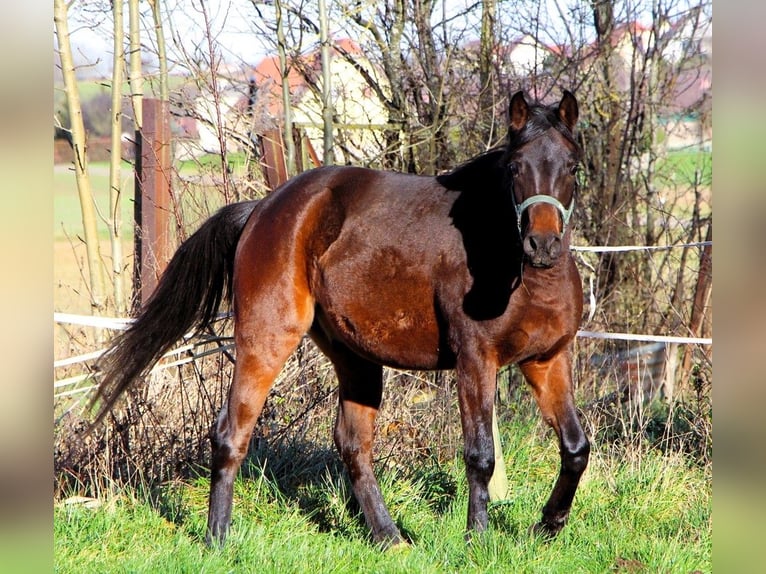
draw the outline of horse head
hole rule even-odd
[[[511,99],[509,110],[510,123],[506,156],[503,160],[525,258],[533,267],[548,268],[553,266],[564,251],[569,220],[574,207],[576,180],[582,153],[573,135],[578,116],[578,105],[574,95],[565,90],[559,104],[551,107],[528,103],[520,90]]]

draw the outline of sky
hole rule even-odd
[[[205,0],[216,44],[225,60],[232,62],[244,61],[254,65],[270,52],[273,39],[258,33],[258,28],[262,21],[251,0]],[[112,57],[112,21],[109,4],[106,0],[74,0],[70,9],[70,22],[71,40],[76,62],[85,68],[81,71],[92,75],[109,76]],[[195,46],[200,45],[204,35],[202,25],[204,19],[200,10],[200,0],[163,0],[165,9],[165,33],[169,50],[173,49],[174,40],[184,45],[185,49],[193,52]],[[445,10],[449,15],[476,4],[476,0],[446,0],[436,3],[437,11]],[[151,13],[147,2],[140,2],[143,18],[142,42],[154,42]],[[349,1],[328,0],[328,6],[340,8]],[[261,14],[268,18],[273,12],[272,8],[261,6]],[[126,3],[123,17],[127,26],[128,15]],[[331,22],[331,33],[346,36],[340,31],[334,30]],[[569,0],[543,0],[565,2]],[[528,4],[531,0],[519,0]]]
[[[113,48],[112,32],[113,27],[111,14],[103,1],[94,0],[76,0],[70,9],[70,38],[76,62],[88,69],[91,74],[105,76],[110,73]],[[257,63],[266,53],[264,46],[254,38],[253,21],[257,16],[250,0],[206,0],[206,5],[217,47],[225,59]],[[201,24],[204,20],[198,0],[164,0],[166,11],[164,30],[169,51],[174,49],[174,45],[178,40],[190,54],[200,45],[204,37]],[[154,34],[151,13],[147,2],[141,2],[142,18],[142,43],[154,44]],[[128,14],[126,3],[123,18],[127,28]]]
[[[265,6],[260,7],[262,16],[258,14],[251,0],[204,0],[216,46],[224,60],[232,63],[245,62],[253,66],[272,51],[273,39],[263,27],[263,19],[273,15],[273,9]],[[74,0],[70,9],[70,31],[75,60],[82,67],[81,72],[104,77],[110,75],[112,55],[112,25],[110,3],[106,0]],[[175,45],[181,45],[187,53],[193,55],[199,46],[207,54],[206,46],[202,43],[205,36],[202,24],[204,20],[200,7],[200,0],[162,0],[164,5],[165,33],[169,51],[178,53]],[[516,0],[502,3],[499,10],[504,11],[502,18],[513,19],[525,9],[547,21],[549,29],[562,30],[562,13],[572,23],[572,14],[568,6],[579,0],[541,0]],[[143,0],[140,4],[143,14],[142,41],[153,45],[155,40],[149,3]],[[476,4],[476,0],[445,0],[436,3],[438,12],[443,6],[447,13],[459,11],[467,6]],[[630,7],[637,13],[647,14],[654,0],[621,0],[619,5]],[[348,0],[327,0],[328,5],[337,8],[347,4]],[[698,3],[699,0],[677,0],[681,6]],[[347,35],[333,26],[331,21],[331,33],[342,36]],[[124,18],[127,27],[127,2],[124,9]],[[507,10],[512,5],[516,10]]]

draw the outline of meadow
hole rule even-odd
[[[596,443],[567,527],[550,543],[527,533],[549,493],[558,465],[557,449],[532,409],[525,414],[501,425],[510,487],[508,500],[491,505],[489,531],[465,541],[467,491],[462,460],[431,461],[408,472],[378,470],[384,496],[399,527],[411,541],[411,546],[383,552],[372,544],[349,485],[333,455],[319,447],[302,445],[307,450],[275,453],[267,460],[251,456],[235,486],[233,528],[224,548],[208,549],[203,543],[206,520],[208,481],[205,477],[106,493],[96,500],[64,499],[55,506],[55,561],[58,572],[241,572],[284,573],[425,572],[429,573],[556,572],[691,573],[712,571],[712,490],[709,472],[682,455],[637,448],[618,450]],[[318,466],[310,463],[314,457],[326,461]],[[271,468],[293,468],[275,473]]]
[[[82,223],[79,200],[73,171],[68,165],[56,165],[53,171],[53,192],[54,218],[53,237],[54,241],[68,241],[81,233]],[[99,237],[106,240],[109,236],[107,223],[109,212],[109,166],[105,163],[92,163],[89,170],[93,195],[99,216]],[[126,240],[132,240],[133,228],[132,224],[133,212],[133,167],[127,162],[123,162],[121,168],[121,177],[123,190],[121,194],[121,202],[123,219],[122,232]]]

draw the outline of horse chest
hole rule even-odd
[[[571,282],[562,282],[557,289],[548,288],[546,294],[535,295],[535,291],[525,289],[523,284],[511,297],[508,310],[494,338],[500,365],[534,358],[546,358],[559,352],[573,337],[578,326],[581,312],[577,290],[573,288]]]

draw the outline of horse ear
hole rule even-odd
[[[527,123],[529,108],[522,91],[517,91],[511,99],[509,108],[510,126],[514,131],[520,131]]]
[[[568,128],[571,131],[573,131],[578,119],[579,115],[578,105],[575,96],[567,90],[563,90],[563,95],[558,108],[558,113],[560,118]]]

